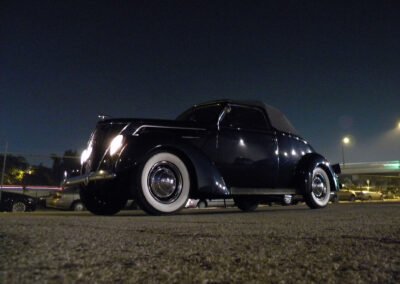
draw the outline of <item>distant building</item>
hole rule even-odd
[[[341,169],[340,182],[346,187],[350,188],[365,189],[373,191],[381,191],[384,195],[389,196],[395,195],[400,197],[400,161],[388,161],[386,162],[354,163],[341,164]]]

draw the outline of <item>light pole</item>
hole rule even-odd
[[[0,189],[1,187],[0,194],[0,199],[1,201],[1,197],[3,188],[5,172],[6,161],[8,146],[8,142],[6,141],[5,145],[5,149],[3,157],[3,163],[1,179],[0,184]]]
[[[345,164],[345,159],[344,148],[346,144],[347,146],[350,142],[351,141],[349,137],[347,136],[345,136],[342,140],[341,146],[342,150],[342,163],[344,168]]]

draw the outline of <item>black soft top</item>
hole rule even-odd
[[[193,106],[193,107],[215,104],[232,104],[248,106],[256,107],[261,108],[265,111],[269,119],[272,126],[278,130],[281,131],[293,134],[298,135],[297,131],[291,123],[283,113],[278,109],[263,102],[259,101],[252,101],[220,100],[215,100],[217,101],[212,101]]]
[[[290,133],[298,135],[297,131],[288,119],[281,111],[276,108],[271,106],[264,103],[261,104],[263,104],[272,125],[272,126],[281,131]]]

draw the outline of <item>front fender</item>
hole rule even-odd
[[[314,169],[319,166],[325,170],[329,176],[330,184],[332,191],[339,191],[339,184],[337,176],[335,172],[329,162],[322,155],[315,153],[311,153],[302,157],[298,164],[296,168],[296,186],[299,192],[303,194],[306,192],[312,179],[312,174]]]

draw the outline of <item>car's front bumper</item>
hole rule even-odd
[[[96,172],[91,172],[87,174],[82,175],[68,178],[64,179],[62,183],[63,186],[67,186],[83,184],[87,185],[89,182],[94,181],[110,180],[116,178],[116,174],[108,171],[101,170]]]

